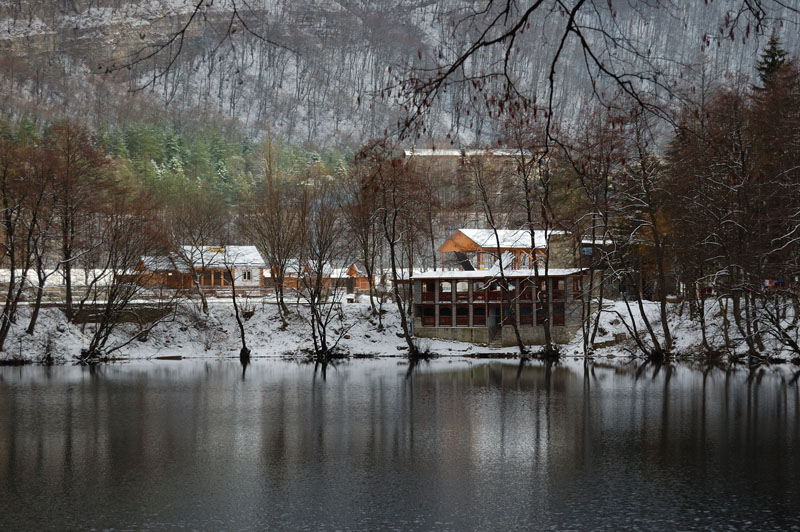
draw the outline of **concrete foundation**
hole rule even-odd
[[[485,345],[490,343],[492,331],[486,327],[422,327],[417,323],[414,330],[414,336],[422,338],[430,338],[466,342]],[[545,345],[544,328],[540,326],[522,326],[519,331],[523,341],[526,345]],[[576,326],[560,326],[551,328],[553,341],[559,344],[567,344],[581,329],[580,325]],[[512,326],[508,325],[503,327],[500,336],[500,342],[502,346],[513,346],[517,345],[515,333]]]

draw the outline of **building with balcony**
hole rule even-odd
[[[585,298],[584,287],[588,286],[588,271],[580,268],[549,269],[545,277],[543,267],[538,273],[531,269],[510,269],[504,273],[509,290],[502,290],[502,279],[497,268],[489,270],[453,270],[416,273],[412,279],[414,302],[414,336],[462,341],[482,344],[497,343],[506,346],[517,345],[512,324],[516,320],[524,343],[532,345],[544,344],[546,320],[549,316],[552,338],[557,343],[568,343],[581,328]]]

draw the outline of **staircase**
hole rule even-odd
[[[487,347],[492,348],[498,348],[503,347],[502,342],[502,329],[498,327],[490,331],[490,338]]]

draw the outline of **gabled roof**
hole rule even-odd
[[[477,229],[461,228],[438,249],[443,252],[456,251],[450,247],[458,247],[459,233],[474,244],[474,248],[488,250],[497,249],[498,237],[501,249],[531,249],[531,233],[527,230],[520,230],[498,229],[496,238],[494,229]],[[533,234],[536,249],[546,247],[547,235],[567,234],[563,231],[554,231],[534,230]],[[464,251],[471,251],[469,248]]]
[[[186,273],[190,269],[179,261],[176,261],[177,256],[173,254],[169,256],[142,256],[141,261],[142,267],[146,270],[153,272],[160,271],[171,271],[175,270]]]
[[[204,266],[208,268],[223,268],[227,265],[240,268],[244,267],[265,268],[266,264],[255,246],[238,246],[234,245],[222,246],[182,246],[183,254],[189,262],[193,263],[195,268]]]
[[[151,271],[163,271],[176,270],[182,272],[188,272],[190,268],[224,268],[228,265],[232,268],[267,268],[266,264],[255,246],[181,246],[182,254],[172,253],[168,256],[145,256],[141,258],[143,267]]]

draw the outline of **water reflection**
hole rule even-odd
[[[408,379],[408,365],[385,359],[336,364],[320,379],[313,366],[253,359],[248,367],[237,362],[170,362],[82,367],[0,367],[0,529],[185,527],[205,529],[234,528],[402,528],[406,529],[543,528],[784,528],[800,525],[797,515],[800,427],[797,379],[773,371],[569,362],[557,365],[438,360],[419,365]]]

